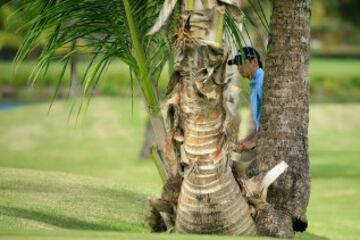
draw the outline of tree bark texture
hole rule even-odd
[[[166,118],[168,122],[168,130],[167,145],[171,144],[175,150],[176,156],[166,156],[169,157],[178,158],[183,170],[182,174],[183,178],[176,207],[175,231],[181,233],[209,233],[240,235],[252,235],[256,233],[255,224],[251,216],[251,209],[232,173],[231,166],[230,153],[233,148],[234,138],[230,136],[228,128],[231,124],[231,116],[224,106],[224,94],[229,80],[226,76],[226,65],[228,56],[218,38],[220,33],[220,41],[222,37],[222,21],[226,6],[215,0],[203,1],[187,1],[182,13],[183,28],[179,30],[175,41],[176,63],[176,69],[171,81],[172,88],[168,96]]]
[[[243,196],[231,170],[231,163],[228,158],[227,140],[224,132],[225,111],[223,107],[222,96],[224,86],[221,82],[215,83],[217,79],[223,78],[226,60],[221,49],[212,49],[208,46],[197,46],[186,50],[186,55],[182,61],[181,86],[179,86],[180,114],[183,119],[179,126],[184,131],[184,142],[180,145],[181,161],[184,167],[184,177],[178,202],[176,222],[176,231],[187,233],[214,233],[247,234],[254,233],[255,229],[248,204]],[[215,75],[207,79],[209,73],[206,69],[212,70]],[[196,78],[191,75],[195,72],[199,73]],[[209,59],[215,60],[211,64],[207,60]]]
[[[254,163],[248,170],[250,176],[260,175],[264,173],[280,161],[284,161],[289,165],[289,169],[269,188],[267,199],[271,206],[259,212],[257,219],[258,230],[261,234],[288,237],[293,236],[293,231],[303,231],[307,228],[306,211],[310,194],[310,181],[308,147],[309,97],[309,79],[308,74],[310,30],[310,0],[273,0],[273,12],[270,24],[270,33],[263,93],[263,102],[261,110],[261,122],[259,143],[257,149],[257,157]]]

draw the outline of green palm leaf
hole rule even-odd
[[[90,95],[105,72],[109,64],[115,59],[119,59],[128,64],[136,79],[150,108],[155,115],[159,108],[159,103],[157,91],[155,87],[161,71],[166,61],[170,49],[166,39],[159,34],[147,37],[146,33],[152,28],[164,0],[110,0],[106,1],[96,0],[35,0],[31,1],[23,1],[17,15],[26,12],[36,12],[36,17],[25,26],[30,28],[20,49],[15,60],[17,64],[21,64],[24,60],[39,43],[43,42],[44,46],[31,77],[34,82],[46,74],[52,62],[59,59],[55,52],[60,49],[70,49],[71,42],[78,41],[77,49],[90,55],[91,59],[82,78],[81,85],[83,89],[84,95]],[[69,53],[61,62],[65,65],[69,64],[68,58],[73,54]],[[61,77],[58,82],[61,83]]]

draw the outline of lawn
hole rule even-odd
[[[146,197],[160,195],[161,182],[152,161],[137,161],[137,155],[140,148],[144,129],[145,114],[142,105],[139,101],[135,101],[132,115],[130,98],[94,98],[87,112],[75,122],[75,116],[68,120],[69,103],[60,101],[55,103],[53,110],[47,115],[48,103],[34,104],[0,112],[0,238],[15,239],[177,239],[209,239],[205,236],[193,236],[158,234],[151,234],[145,222],[148,211]],[[360,104],[320,104],[311,106],[310,139],[310,151],[312,175],[312,191],[308,214],[309,225],[308,232],[297,236],[300,239],[357,239],[360,234],[360,127]],[[212,239],[240,239],[237,237],[212,237]]]

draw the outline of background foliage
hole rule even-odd
[[[359,2],[355,0],[312,0],[312,59],[310,69],[312,102],[352,102],[360,100],[360,73],[357,67],[360,57],[360,31],[358,27],[358,19],[356,9],[360,9]],[[36,83],[36,88],[28,89],[31,84],[30,75],[33,64],[30,59],[40,55],[43,49],[42,40],[30,54],[29,62],[20,67],[16,73],[9,62],[3,61],[7,59],[12,59],[24,38],[29,21],[37,16],[35,9],[18,17],[13,17],[16,7],[7,5],[0,8],[0,59],[4,59],[0,62],[0,100],[7,102],[28,102],[49,100],[54,90],[50,87],[56,85],[62,70],[60,63],[56,63],[42,79]],[[109,70],[100,82],[96,81],[96,76],[89,82],[95,85],[99,84],[95,93],[109,96],[120,95],[130,96],[133,87],[127,67],[118,61],[112,62],[110,57],[104,64],[110,64]],[[114,31],[101,31],[95,37],[101,37],[108,38],[106,46],[111,47],[111,41],[124,41],[123,46],[129,46],[130,37],[127,31],[118,34],[125,36],[120,38],[116,37],[118,30],[128,28],[119,26],[117,19],[114,23]],[[163,71],[160,83],[160,93],[164,89],[169,75],[166,69],[162,71],[166,58],[159,54],[149,65],[149,69],[157,67],[152,79],[158,79],[159,74]],[[86,48],[82,48],[77,51],[81,63],[78,70],[79,76],[83,75],[88,66],[91,59],[86,53]],[[104,51],[130,60],[130,64],[134,66],[136,61],[128,47],[124,47],[123,52],[118,49]],[[263,32],[250,24],[248,28],[255,44],[257,39],[267,40]],[[64,84],[59,93],[59,97],[67,96],[70,88],[69,73],[67,68],[64,78]],[[256,14],[252,12],[252,5],[245,1],[244,11],[248,12],[254,22],[261,25]],[[69,52],[69,44],[64,43],[64,47],[55,51],[60,58]],[[259,1],[263,4],[265,14],[269,20],[270,6],[266,1]],[[153,16],[149,16],[141,22],[145,23],[152,22],[159,9],[155,6]],[[242,81],[245,102],[247,100],[248,86],[246,81]],[[140,35],[144,36],[151,25],[143,25]],[[88,32],[97,32],[101,27],[101,22]],[[69,31],[69,37],[77,33]],[[141,10],[136,14],[141,17]],[[71,22],[71,17],[68,17],[67,22]],[[93,64],[93,69],[100,65]],[[158,42],[161,46],[161,39],[158,38]],[[109,20],[113,16],[109,13]],[[101,59],[108,59],[104,55]],[[113,36],[106,34],[112,32]],[[135,95],[140,95],[135,90]],[[254,5],[257,1],[252,1]],[[118,11],[123,11],[119,7]],[[163,60],[158,62],[158,58]],[[63,40],[71,38],[67,37]]]

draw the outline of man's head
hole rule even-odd
[[[241,49],[240,49],[237,54],[233,59],[228,60],[228,65],[237,65],[239,71],[243,78],[244,77],[249,79],[253,79],[252,78],[256,71],[259,67],[262,68],[262,64],[259,53],[253,48],[251,47],[245,47]]]

